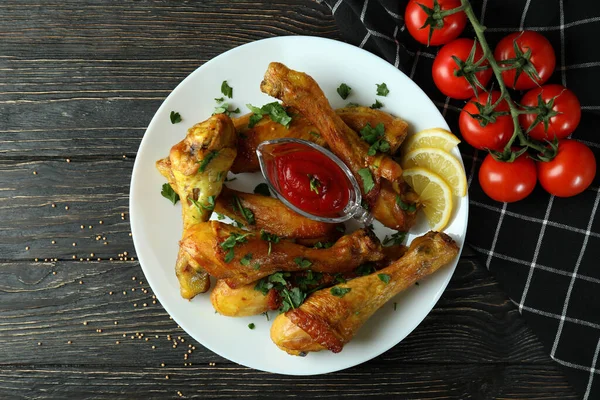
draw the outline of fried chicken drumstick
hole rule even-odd
[[[236,145],[237,136],[231,119],[223,114],[217,114],[203,122],[195,125],[189,129],[186,136],[183,140],[172,147],[168,158],[157,161],[156,166],[160,173],[167,178],[172,188],[179,196],[181,200],[184,231],[190,227],[208,221],[212,212],[212,204],[221,191],[224,180],[237,154]],[[180,293],[183,298],[190,299],[200,293],[208,291],[210,284],[209,275],[185,252],[179,250],[175,269],[180,285]]]
[[[314,293],[298,308],[279,315],[274,321],[271,330],[271,338],[278,347],[292,355],[299,355],[307,352],[327,349],[335,353],[340,352],[345,344],[349,342],[363,324],[381,307],[394,296],[412,285],[417,281],[434,272],[457,256],[459,248],[449,236],[443,233],[429,232],[424,236],[414,239],[405,255],[387,267],[372,274],[352,280],[344,284],[337,285],[330,289],[323,289]],[[386,274],[389,278],[387,283],[379,275]]]
[[[332,247],[325,249],[316,249],[307,247],[285,240],[273,242],[262,239],[258,232],[248,232],[217,221],[208,221],[207,223],[196,225],[188,229],[179,246],[186,251],[192,259],[204,267],[209,274],[218,279],[223,279],[231,288],[237,288],[278,271],[298,271],[310,268],[314,271],[333,273],[349,271],[368,261],[379,261],[386,258],[379,241],[370,230],[361,229],[342,237]]]
[[[417,197],[403,181],[401,167],[389,156],[379,153],[372,156],[368,155],[369,145],[358,137],[356,133],[346,125],[331,107],[323,92],[313,78],[304,73],[292,70],[280,63],[271,62],[261,84],[261,90],[265,93],[281,100],[287,105],[295,108],[316,127],[326,141],[330,149],[350,168],[358,182],[363,182],[360,186],[364,188],[364,181],[359,172],[367,167],[375,186],[366,193],[363,192],[363,198],[369,203],[374,217],[386,226],[396,230],[407,231],[415,223],[416,213],[403,211],[398,201],[389,202],[390,198],[395,198],[397,194],[403,203],[415,203]]]

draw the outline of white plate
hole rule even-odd
[[[224,79],[233,87],[232,105],[246,112],[245,104],[262,105],[275,100],[260,92],[259,85],[270,61],[279,61],[293,69],[305,72],[315,78],[335,109],[349,102],[370,105],[378,99],[385,104],[384,110],[408,120],[412,132],[433,127],[448,128],[441,114],[421,89],[406,76],[387,62],[359,48],[337,41],[312,37],[278,37],[249,43],[222,54],[206,63],[191,74],[167,97],[152,120],[142,140],[133,169],[130,197],[130,217],[135,248],[146,278],[162,305],[178,324],[203,346],[232,361],[256,369],[283,374],[302,375],[322,374],[351,367],[371,359],[386,351],[404,339],[427,315],[440,297],[452,275],[458,260],[386,304],[364,325],[354,339],[338,355],[328,352],[312,353],[303,358],[287,355],[272,343],[269,336],[270,322],[262,315],[244,318],[231,318],[216,314],[207,294],[199,295],[190,302],[181,298],[174,268],[182,226],[179,204],[174,206],[160,195],[161,186],[165,181],[155,168],[155,161],[168,155],[169,148],[184,137],[188,127],[209,117],[215,108],[215,98],[221,97],[220,86]],[[468,200],[462,197],[447,231],[462,247],[467,224]],[[251,192],[260,179],[256,174],[239,174],[236,181],[227,184],[231,187]],[[335,90],[343,81],[353,89],[350,97],[343,101]],[[376,96],[376,83],[386,83],[390,91],[387,97]],[[409,240],[428,231],[422,220],[409,236]],[[181,113],[183,122],[173,125],[168,116],[172,110]],[[376,232],[380,238],[391,231],[376,223]],[[248,329],[249,323],[255,323],[255,330]],[[271,321],[277,314],[271,312]],[[460,159],[459,151],[453,153]]]

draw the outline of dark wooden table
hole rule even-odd
[[[2,0],[0,7],[0,259],[0,398],[208,398],[349,398],[524,398],[571,399],[578,398],[497,283],[467,249],[450,284],[436,307],[417,329],[400,344],[376,359],[344,371],[316,377],[291,377],[260,372],[234,364],[203,348],[180,329],[155,300],[137,261],[128,223],[128,197],[130,176],[138,145],[152,116],[168,93],[195,68],[226,50],[257,39],[281,35],[300,34],[342,39],[328,9],[310,0],[247,1],[69,0]]]

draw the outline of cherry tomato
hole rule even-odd
[[[538,106],[538,97],[541,93],[541,97],[545,104],[554,99],[551,109],[548,106],[546,112],[555,112],[559,114],[546,118],[548,123],[548,130],[545,132],[545,126],[543,121],[537,124],[528,134],[533,138],[539,140],[552,140],[555,138],[562,139],[567,137],[575,130],[579,123],[581,118],[581,107],[579,101],[573,92],[562,86],[557,84],[551,84],[533,89],[525,94],[521,101],[521,105],[533,107]],[[520,114],[519,119],[520,124],[525,131],[532,125],[539,114]]]
[[[537,166],[540,184],[548,192],[558,197],[569,197],[577,195],[587,189],[594,179],[596,172],[596,161],[593,153],[588,146],[575,140],[567,139],[559,140],[558,147],[558,152],[555,158],[548,162],[537,162]]]
[[[522,71],[515,84],[516,69],[507,70],[502,72],[502,77],[505,84],[509,87],[518,90],[525,90],[533,88],[546,82],[552,74],[555,68],[556,59],[554,50],[548,40],[542,35],[536,32],[530,31],[525,31],[521,32],[516,32],[501,39],[496,48],[494,54],[495,58],[501,66],[504,66],[502,60],[515,59],[516,55],[514,45],[515,40],[522,55],[531,50],[531,54],[528,61],[521,57],[521,63],[527,65],[532,64],[538,74],[540,79],[532,80],[525,71]]]
[[[410,0],[405,11],[405,20],[406,26],[410,34],[414,39],[423,44],[428,44],[428,42],[431,26],[423,27],[428,17],[427,13],[419,6],[422,5],[430,9],[434,7],[434,0]],[[467,18],[463,11],[443,17],[443,27],[434,29],[429,44],[435,46],[445,44],[457,38],[462,32],[465,27]],[[461,0],[438,0],[441,12],[459,7],[461,4]]]
[[[494,109],[492,107],[500,97],[500,91],[493,91],[490,93],[480,93],[478,97],[473,97],[463,108],[459,116],[459,127],[464,140],[472,146],[478,149],[485,149],[501,151],[510,139],[514,129],[514,125],[510,115],[489,115],[488,112],[509,112],[509,107],[505,100],[501,101]],[[477,105],[482,108],[484,114],[481,114]],[[470,115],[480,116],[481,119],[474,118]]]
[[[455,56],[464,62],[467,59],[474,44],[474,40],[465,38],[461,38],[453,41],[443,46],[438,53],[434,61],[432,71],[434,81],[439,90],[447,96],[457,99],[466,99],[472,97],[474,93],[473,89],[465,77],[461,76],[461,72],[459,67],[452,57]],[[489,68],[482,71],[475,72],[475,76],[481,84],[485,87],[491,78],[493,71]],[[479,61],[483,55],[483,51],[478,43],[477,45],[474,57],[474,62]],[[488,62],[484,61],[481,66],[487,66]]]
[[[536,183],[536,167],[534,161],[525,154],[521,155],[512,162],[504,162],[498,161],[489,153],[484,160],[479,171],[479,181],[482,188],[487,195],[494,200],[501,202],[513,202],[521,200],[528,196],[534,190]]]

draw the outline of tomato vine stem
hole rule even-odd
[[[456,8],[463,8],[465,13],[473,28],[478,41],[483,51],[483,57],[488,61],[489,65],[492,69],[500,90],[500,97],[498,101],[505,100],[509,108],[510,113],[514,126],[513,134],[503,150],[502,157],[503,161],[510,161],[514,160],[512,149],[512,146],[517,138],[519,139],[519,145],[533,149],[540,153],[541,156],[548,158],[553,158],[552,150],[540,143],[530,140],[520,127],[518,116],[524,112],[518,108],[512,99],[502,78],[502,72],[515,67],[513,65],[509,68],[499,66],[487,41],[484,34],[486,27],[481,24],[475,15],[469,0],[461,0],[461,6]]]

